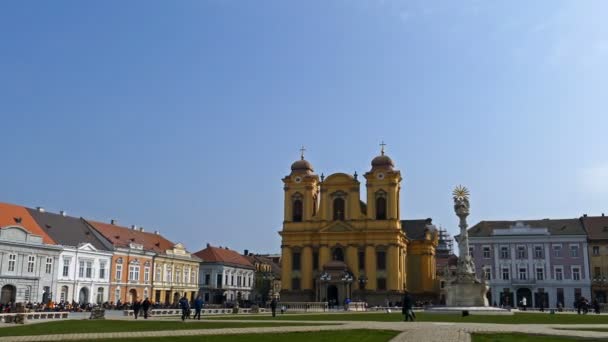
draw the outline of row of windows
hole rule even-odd
[[[379,191],[376,195],[375,207],[377,220],[387,220],[387,204],[386,193],[383,191]],[[292,222],[301,222],[303,218],[303,205],[302,194],[297,193],[293,196],[292,209]],[[341,196],[333,199],[333,207],[332,211],[333,215],[333,220],[345,220],[345,198]],[[316,204],[313,207],[313,216],[316,215]],[[316,203],[316,197],[313,199],[313,203]]]
[[[516,250],[516,259],[527,259],[528,255],[527,248],[524,246],[518,246]],[[500,259],[510,259],[511,257],[510,248],[506,246],[500,246]],[[533,255],[535,259],[541,259],[545,257],[544,250],[542,246],[534,246],[534,255]],[[562,257],[562,245],[553,245],[553,257]],[[491,248],[485,245],[482,249],[482,254],[483,258],[487,259],[491,259]],[[570,246],[570,257],[579,257],[579,246],[572,245],[574,246]],[[474,247],[469,247],[469,253],[474,257]]]
[[[377,284],[376,289],[379,290],[386,290],[387,288],[386,278],[382,277],[378,277],[380,278],[377,278]],[[292,290],[301,290],[301,279],[296,277],[292,278]],[[365,288],[365,284],[361,282],[360,281],[359,286],[360,290],[364,290]]]
[[[512,279],[524,280],[528,280],[528,269],[524,267],[518,268],[517,278]],[[581,271],[579,267],[571,267],[571,279],[576,281],[581,280]],[[503,267],[501,270],[501,280],[509,280],[512,278],[511,273],[511,268],[507,267]],[[564,272],[562,267],[554,267],[555,280],[564,280]],[[536,280],[545,280],[545,270],[542,268],[536,268],[535,277]],[[484,267],[486,279],[491,280],[492,276],[490,267]]]
[[[78,267],[78,277],[90,279],[93,278],[94,271],[93,266],[93,262],[91,261],[80,260]],[[67,277],[69,276],[69,271],[71,259],[67,258],[64,258],[63,261],[62,276]],[[99,274],[98,272],[99,279],[105,279],[106,275],[106,267],[107,263],[102,261],[100,263]],[[47,268],[49,268],[48,263],[47,264]]]
[[[386,251],[376,251],[376,270],[386,270]],[[292,270],[297,271],[301,270],[301,256],[300,252],[292,252]],[[342,248],[335,248],[332,253],[332,260],[344,261],[344,254]],[[358,251],[358,262],[359,270],[365,270],[365,251]],[[318,253],[316,250],[313,254],[313,270],[319,270],[319,260]]]
[[[183,269],[183,279],[181,276],[181,270],[177,268],[175,269],[175,273],[173,273],[173,268],[170,266],[166,268],[164,280],[166,282],[174,282],[178,283],[181,281],[184,283],[196,283],[196,272],[191,270],[188,266]],[[162,279],[162,268],[157,266],[156,270],[156,274],[155,279],[159,280]],[[144,281],[148,281],[146,276],[144,276]]]
[[[8,272],[15,272],[16,268],[17,254],[8,254]],[[26,272],[30,273],[34,273],[35,269],[36,260],[36,256],[30,255],[27,260]],[[49,257],[46,257],[45,272],[47,274],[51,274],[53,267],[53,258]]]

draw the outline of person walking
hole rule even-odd
[[[198,316],[198,320],[200,320],[201,312],[204,303],[200,295],[199,295],[194,302],[195,314],[193,318],[193,319],[197,319]]]
[[[594,311],[596,314],[600,314],[600,307],[599,303],[597,299],[594,299],[592,303]]]
[[[186,317],[190,316],[189,315],[190,307],[188,299],[184,296],[179,300],[179,305],[182,311],[182,321],[185,321]]]
[[[141,309],[141,302],[137,299],[135,299],[133,303],[132,307],[134,314],[134,318],[137,319],[139,314],[139,312]]]
[[[414,320],[412,304],[412,300],[408,292],[405,292],[402,302],[402,313],[404,316],[404,321],[409,321],[410,319],[413,323]]]
[[[277,302],[275,298],[274,297],[271,301],[270,305],[272,313],[272,317],[276,317],[276,314]]]
[[[151,303],[147,297],[146,297],[144,301],[142,303],[142,307],[144,318],[145,319],[147,319]]]

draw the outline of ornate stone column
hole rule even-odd
[[[353,274],[355,279],[358,279],[359,275],[358,256],[358,249],[357,247],[353,245],[349,245],[347,248],[346,253],[346,262],[350,270]]]
[[[323,266],[328,262],[331,260],[329,247],[326,245],[321,245],[319,249],[319,269],[322,270]]]
[[[398,279],[399,281],[398,266],[399,262],[398,257],[398,246],[393,244],[388,247],[387,260],[387,290],[398,290],[399,288]]]
[[[312,246],[304,246],[302,250],[302,263],[301,272],[302,286],[302,290],[312,290],[313,286],[312,281],[313,281],[312,276],[312,266],[313,261],[312,252]]]
[[[376,253],[375,246],[371,245],[367,245],[365,248],[365,270],[367,278],[368,278],[366,286],[366,290],[376,290],[377,286],[376,261]]]
[[[281,285],[283,290],[292,290],[292,252],[290,247],[286,246],[282,246],[281,268]]]

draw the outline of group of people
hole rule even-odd
[[[589,309],[593,309],[594,313],[599,314],[600,314],[600,305],[596,298],[595,300],[594,300],[590,303],[586,298],[581,296],[578,300],[574,302],[574,305],[577,311],[577,314],[586,314],[591,310]]]

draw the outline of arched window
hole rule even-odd
[[[342,248],[338,247],[336,247],[333,251],[333,252],[332,256],[333,260],[342,261],[344,261],[344,256]]]
[[[293,221],[296,222],[300,222],[302,221],[303,211],[303,207],[302,200],[300,199],[296,199],[293,203]]]
[[[376,219],[379,220],[386,220],[387,217],[386,212],[386,198],[384,197],[379,197],[377,198],[376,199]]]
[[[344,198],[340,197],[334,199],[333,204],[333,219],[336,220],[344,220],[345,216],[345,203]]]
[[[384,190],[380,190],[375,193],[375,203],[376,219],[379,220],[386,220],[387,218],[387,194]]]
[[[316,193],[313,197],[313,211],[312,215],[315,216],[316,216],[317,210],[318,200],[317,202],[317,197]]]

